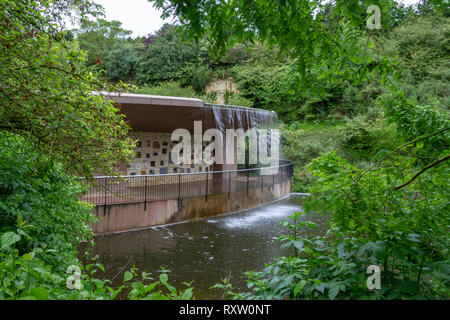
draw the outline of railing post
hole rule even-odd
[[[229,171],[229,186],[228,197],[230,200],[231,196],[231,171]]]
[[[106,211],[107,199],[107,178],[104,178],[104,215],[106,215]]]
[[[148,178],[147,176],[143,177],[145,178],[144,195],[144,211],[147,211],[147,205],[146,207],[147,199],[147,182]]]
[[[263,192],[264,179],[264,176],[261,171],[260,169],[261,184],[261,196]]]
[[[249,172],[247,169],[247,197],[249,194]]]
[[[208,195],[209,179],[209,171],[207,171],[206,186],[206,192],[205,201],[206,203],[208,199]]]
[[[181,199],[181,174],[179,174],[178,177],[178,199]]]
[[[182,205],[181,194],[181,173],[178,173],[178,209],[181,209]]]

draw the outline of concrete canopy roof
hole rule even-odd
[[[140,94],[121,93],[101,92],[108,100],[114,100],[118,104],[136,104],[149,105],[170,106],[193,107],[203,107],[204,103],[201,99],[163,96]]]
[[[194,121],[202,121],[202,127],[204,131],[210,128],[218,128],[221,124],[217,122],[225,123],[226,128],[242,128],[246,130],[250,127],[257,125],[256,119],[270,118],[277,117],[275,113],[264,110],[244,107],[213,106],[205,103],[199,99],[150,95],[123,93],[118,93],[100,92],[109,100],[113,100],[120,110],[126,116],[126,120],[134,131],[168,132],[172,132],[176,129],[181,128],[186,129],[193,133],[194,129]]]

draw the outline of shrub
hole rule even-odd
[[[361,156],[365,158],[369,158],[382,149],[391,149],[395,147],[395,144],[398,144],[401,139],[396,135],[394,124],[388,124],[386,120],[378,118],[371,119],[366,116],[357,116],[352,119],[348,119],[345,126],[342,130],[339,137],[342,147],[355,151]]]
[[[406,185],[399,182],[410,178],[402,174],[411,169],[411,159],[397,154],[394,150],[367,170],[358,169],[337,156],[334,151],[312,161],[307,170],[317,179],[310,191],[314,195],[305,202],[305,210],[310,213],[331,215],[330,229],[326,236],[302,238],[301,229],[315,227],[314,223],[303,221],[301,212],[290,215],[291,221],[281,223],[291,231],[279,238],[284,248],[294,248],[294,255],[277,258],[261,271],[247,272],[249,292],[234,293],[230,284],[220,284],[215,287],[225,289],[228,296],[243,299],[444,299],[450,298],[449,285],[450,261],[448,251],[448,228],[449,222],[447,193],[450,170],[449,164],[443,163],[422,174],[421,178]],[[381,288],[370,291],[366,285],[368,267],[374,265],[381,267]],[[418,148],[413,148],[409,154],[416,154]]]
[[[77,248],[81,241],[89,241],[92,236],[90,224],[95,219],[91,212],[92,205],[78,201],[78,194],[84,190],[77,180],[64,173],[59,165],[51,160],[38,155],[32,146],[21,137],[0,131],[0,216],[0,300],[9,299],[116,299],[123,290],[129,299],[193,299],[193,288],[186,282],[187,290],[178,290],[169,284],[167,271],[163,272],[155,282],[144,271],[139,278],[134,269],[124,272],[124,284],[118,288],[109,287],[110,281],[98,279],[94,276],[98,270],[104,271],[104,267],[93,259],[93,263],[83,266],[77,258]],[[74,276],[75,290],[67,289],[68,276]],[[76,274],[67,274],[69,265],[79,275],[78,285]]]
[[[68,265],[75,261],[77,245],[83,240],[89,240],[91,234],[90,227],[93,217],[90,213],[92,206],[78,201],[78,194],[84,190],[76,180],[64,173],[59,165],[37,153],[32,145],[28,144],[21,136],[0,132],[0,185],[0,232],[16,232],[18,221],[22,221],[27,230],[21,230],[21,240],[17,242],[16,246],[19,256],[41,247],[42,251],[36,257],[64,271]]]

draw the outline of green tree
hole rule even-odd
[[[384,54],[388,55],[395,65],[400,74],[399,81],[401,88],[409,98],[415,99],[418,103],[439,106],[448,111],[450,91],[449,77],[450,73],[450,65],[448,57],[450,49],[450,45],[448,39],[448,35],[450,31],[450,18],[430,14],[416,17],[409,19],[399,26],[395,28],[381,40]]]
[[[115,81],[121,80],[125,82],[134,78],[136,70],[136,63],[138,56],[138,44],[128,41],[116,41],[106,54],[103,60],[103,64],[102,65],[105,71],[105,76],[109,79]]]
[[[74,172],[88,177],[94,170],[111,170],[113,164],[123,157],[127,158],[130,153],[131,142],[126,136],[128,128],[115,106],[93,91],[104,87],[95,69],[85,67],[85,55],[66,41],[66,33],[61,31],[65,17],[70,16],[70,9],[77,8],[83,18],[88,13],[102,12],[99,6],[84,0],[54,0],[50,1],[2,0],[0,4],[0,61],[3,67],[0,74],[0,299],[115,299],[122,290],[128,290],[130,299],[191,299],[193,294],[189,284],[187,289],[179,291],[169,284],[165,271],[153,284],[145,285],[140,281],[152,280],[144,271],[139,280],[134,270],[125,272],[124,285],[118,288],[110,288],[107,281],[94,278],[96,270],[104,270],[103,266],[97,263],[84,266],[77,259],[77,248],[81,241],[91,239],[90,223],[94,220],[91,214],[92,205],[78,201],[78,195],[86,189],[81,186],[79,177],[73,177]],[[68,290],[67,285],[67,268],[70,264],[80,268],[80,290]]]
[[[198,38],[205,36],[209,39],[213,53],[222,54],[235,43],[257,41],[280,48],[280,52],[288,55],[296,64],[296,70],[288,73],[300,89],[312,82],[309,92],[313,98],[324,100],[319,87],[327,85],[326,93],[350,84],[356,91],[371,80],[381,84],[385,93],[377,102],[383,109],[388,119],[395,123],[399,136],[410,141],[390,151],[379,145],[368,152],[373,157],[365,168],[353,166],[332,151],[312,161],[306,168],[315,181],[309,190],[312,194],[304,206],[308,212],[331,214],[331,228],[326,237],[304,238],[295,233],[280,237],[284,247],[295,247],[295,255],[278,258],[261,272],[248,272],[250,293],[234,294],[238,298],[284,299],[289,298],[312,299],[318,298],[365,299],[448,299],[449,262],[448,249],[448,222],[449,123],[448,114],[433,107],[417,105],[401,91],[395,64],[388,60],[385,53],[373,50],[381,33],[364,31],[366,8],[373,4],[380,6],[382,17],[389,17],[387,26],[402,22],[402,12],[396,17],[394,1],[357,1],[337,0],[325,21],[321,1],[301,1],[277,2],[236,0],[219,5],[209,0],[193,2],[178,0],[158,0],[156,6],[163,9],[165,13],[177,16],[190,32]],[[358,141],[358,148],[365,149],[370,140],[382,136],[377,127],[367,131],[356,123],[344,133]],[[382,265],[384,274],[382,289],[371,294],[365,285],[365,270],[372,264]],[[449,1],[426,1],[433,14],[444,12]],[[314,226],[299,220],[301,213],[292,215],[293,224],[283,223],[292,230]],[[422,43],[437,41],[444,49],[430,48],[433,53],[445,52],[446,41],[438,37],[426,39],[419,35]],[[269,86],[261,80],[257,84],[263,88]],[[230,291],[229,283],[218,286]],[[367,125],[377,125],[382,122],[367,121]],[[327,22],[340,27],[333,31]],[[423,66],[419,66],[418,74],[427,69]],[[343,95],[338,91],[330,97]]]
[[[121,27],[122,23],[116,20],[110,21],[103,19],[99,19],[95,21],[87,21],[89,20],[82,21],[79,29],[74,30],[81,49],[87,53],[87,61],[88,65],[93,65],[99,59],[104,58],[115,44],[117,40],[122,40],[131,35],[132,32]]]
[[[6,0],[0,2],[0,62],[2,66],[0,73],[0,129],[20,135],[36,146],[38,151],[61,163],[67,173],[73,173],[89,177],[94,172],[110,172],[115,164],[131,155],[131,141],[127,136],[128,127],[118,109],[100,95],[93,93],[105,89],[104,84],[96,71],[85,66],[86,56],[65,40],[62,22],[64,18],[70,14],[69,8],[77,7],[82,17],[99,10],[98,6],[87,0],[44,0],[38,1],[24,0],[14,1]]]
[[[161,82],[172,81],[178,81],[184,86],[191,85],[199,92],[203,92],[206,84],[210,81],[210,73],[205,63],[205,59],[208,53],[203,49],[203,45],[185,41],[181,36],[179,28],[167,24],[158,31],[156,36],[139,58],[136,77],[140,85],[157,85]]]
[[[185,26],[192,36],[197,39],[208,38],[212,53],[223,55],[236,44],[257,41],[273,46],[278,46],[281,52],[288,54],[297,61],[300,72],[304,75],[311,64],[318,60],[332,61],[333,57],[328,56],[336,51],[336,46],[341,45],[339,39],[328,33],[324,27],[321,1],[315,0],[302,0],[286,2],[248,1],[234,1],[217,5],[215,1],[209,0],[204,0],[193,2],[186,2],[182,0],[157,0],[154,5],[163,10],[165,16],[173,15],[179,18],[181,24]],[[336,14],[341,14],[348,19],[355,25],[364,25],[363,15],[368,5],[373,4],[379,5],[384,11],[393,4],[391,0],[379,0],[377,1],[336,1]]]
[[[85,190],[76,179],[66,174],[58,164],[50,157],[43,155],[23,137],[0,131],[0,146],[2,151],[0,157],[0,233],[15,232],[19,228],[21,239],[15,246],[20,256],[39,248],[36,257],[55,267],[60,272],[64,272],[70,264],[76,263],[77,247],[82,240],[89,240],[91,236],[89,226],[95,218],[91,215],[91,205],[78,201],[78,194]]]

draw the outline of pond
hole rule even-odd
[[[290,254],[281,248],[277,237],[287,231],[279,225],[282,220],[286,220],[292,213],[302,211],[303,196],[292,194],[280,200],[254,209],[238,213],[218,216],[200,220],[150,228],[142,230],[95,237],[95,253],[99,255],[99,262],[105,266],[106,278],[112,280],[114,286],[119,286],[123,278],[123,273],[134,265],[139,271],[145,271],[157,279],[162,267],[170,270],[169,282],[178,288],[185,288],[182,282],[193,281],[195,299],[221,299],[223,292],[216,289],[212,290],[208,288],[229,275],[235,291],[246,289],[244,272],[262,268],[275,257]],[[328,227],[328,218],[313,214],[301,219],[316,222],[317,228],[310,232],[315,234],[324,233]]]

